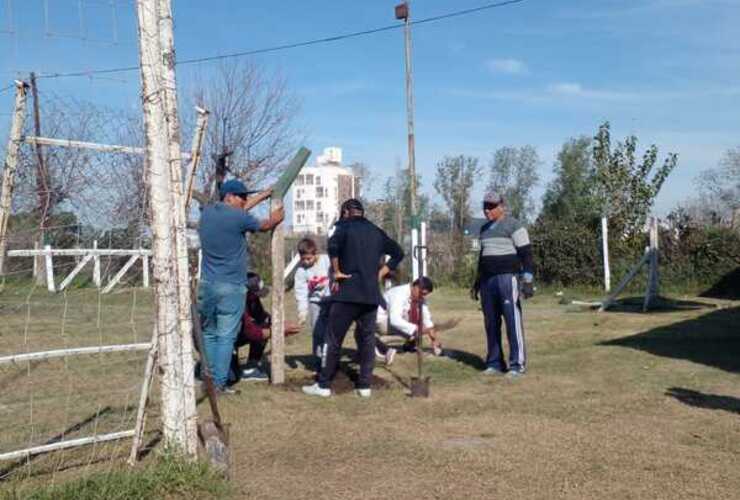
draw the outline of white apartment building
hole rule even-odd
[[[292,205],[292,231],[298,233],[325,234],[330,226],[338,219],[340,206],[345,200],[359,196],[359,189],[358,180],[349,169],[342,166],[342,149],[337,147],[331,147],[323,149],[323,154],[318,156],[315,166],[304,167],[297,177],[290,190]]]

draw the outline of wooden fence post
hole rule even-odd
[[[54,279],[53,260],[51,246],[46,244],[44,247],[44,253],[45,271],[48,291],[52,293],[56,291]]]
[[[15,174],[17,169],[19,153],[25,118],[27,99],[27,86],[24,82],[16,81],[16,93],[13,117],[6,153],[5,163],[3,171],[2,190],[0,194],[0,275],[4,274],[5,253],[7,248],[7,234],[8,224],[12,207],[12,199],[15,183]]]

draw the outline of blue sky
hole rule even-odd
[[[416,103],[417,163],[426,191],[433,193],[434,164],[444,155],[463,153],[478,156],[486,163],[492,151],[506,145],[534,144],[542,158],[540,192],[551,176],[554,154],[568,137],[593,134],[601,122],[610,119],[616,139],[635,133],[643,147],[655,142],[662,152],[678,152],[680,165],[667,182],[655,208],[662,213],[694,193],[693,179],[700,170],[715,166],[725,150],[740,144],[740,13],[738,0],[529,0],[521,3],[413,28]],[[257,62],[280,70],[302,102],[301,124],[315,153],[332,144],[343,148],[346,162],[361,161],[369,165],[378,179],[391,175],[396,163],[406,163],[406,138],[403,84],[403,37],[400,29],[328,44],[257,56]],[[135,14],[132,0],[116,0],[116,23],[108,0],[83,0],[81,24],[77,0],[48,0],[48,16],[44,16],[43,0],[3,0],[0,21],[0,36],[0,68],[3,88],[19,71],[60,72],[133,65],[137,63]],[[392,24],[394,1],[334,2],[280,1],[174,1],[178,58],[190,58],[270,46]],[[42,90],[73,94],[109,106],[138,106],[138,74],[132,72],[101,79],[78,78],[42,80]],[[414,0],[411,16],[421,18],[483,5],[487,0]],[[215,68],[211,63],[179,67],[180,89],[186,93],[194,78]],[[12,94],[0,93],[0,126],[6,132]],[[476,188],[482,192],[485,177]]]

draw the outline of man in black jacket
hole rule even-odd
[[[356,386],[357,394],[363,397],[369,397],[375,353],[375,339],[374,332],[378,305],[383,301],[378,282],[389,272],[396,268],[404,256],[402,248],[383,231],[365,218],[362,203],[352,198],[344,204],[348,217],[338,224],[328,243],[328,251],[331,261],[336,286],[331,298],[332,302],[329,318],[329,327],[323,348],[322,365],[318,383],[303,387],[303,393],[325,397],[332,395],[330,387],[338,368],[341,347],[346,333],[353,322],[358,322],[355,334],[360,360],[360,373]],[[378,270],[379,261],[387,254],[391,259]]]

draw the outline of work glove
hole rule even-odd
[[[521,292],[525,299],[528,299],[534,296],[534,291],[533,278],[532,274],[528,273],[524,273],[522,277]]]
[[[480,281],[480,277],[476,277],[476,278],[470,289],[470,296],[472,300],[477,301],[479,300]]]

